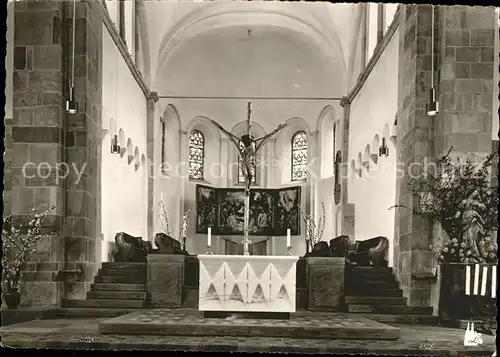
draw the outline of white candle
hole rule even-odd
[[[498,267],[494,266],[492,268],[492,285],[491,296],[492,298],[496,298],[496,293],[497,285],[496,287],[497,281],[497,268]]]
[[[481,282],[481,294],[482,296],[486,295],[486,287],[488,271],[488,267],[484,265],[483,270]]]
[[[467,265],[466,268],[465,286],[465,293],[466,295],[470,295],[470,289],[471,273],[471,269],[470,265]]]
[[[287,247],[291,247],[291,230],[289,229],[287,229]]]
[[[163,196],[164,196],[162,192],[160,196],[160,201],[163,202]]]
[[[207,246],[211,246],[211,227],[208,227],[207,245]]]
[[[476,264],[475,267],[474,276],[474,280],[473,295],[478,295],[479,283],[479,272],[480,268],[479,264]]]

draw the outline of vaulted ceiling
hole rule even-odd
[[[142,21],[147,27],[145,33],[147,37],[152,86],[160,95],[221,96],[264,96],[323,97],[342,96],[346,94],[346,80],[359,26],[359,5],[349,4],[274,2],[229,2],[223,1],[199,2],[143,1],[142,6]]]

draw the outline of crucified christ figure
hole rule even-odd
[[[250,188],[252,180],[252,166],[255,161],[257,154],[267,140],[287,125],[285,122],[281,123],[277,128],[270,133],[260,138],[255,139],[251,134],[251,102],[248,102],[247,133],[240,138],[225,129],[215,121],[211,120],[212,124],[228,136],[237,149],[241,160],[243,175],[245,179],[245,199],[244,222],[244,241],[244,255],[249,255],[248,251],[249,207]]]

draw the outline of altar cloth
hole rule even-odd
[[[300,257],[296,256],[262,256],[198,255],[199,263],[199,311],[256,312],[296,312],[296,263]]]

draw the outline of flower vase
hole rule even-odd
[[[8,308],[11,309],[17,309],[18,305],[19,305],[21,296],[17,288],[10,288],[5,292],[4,299]]]
[[[186,248],[186,237],[183,237],[182,240],[182,250],[184,250],[185,252]]]

